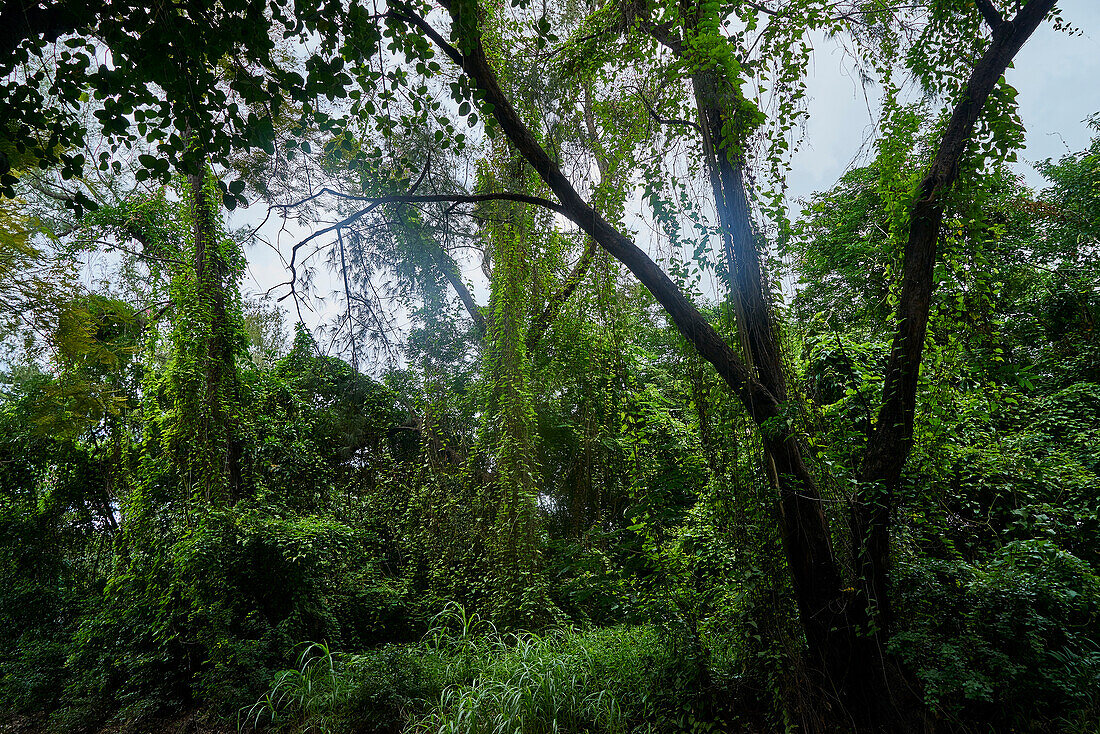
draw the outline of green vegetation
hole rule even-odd
[[[348,2],[237,0],[162,5],[8,0],[0,15],[0,597],[0,729],[23,732],[208,731],[470,733],[1096,731],[1100,715],[1100,116],[1084,122],[1097,136],[1087,149],[1037,164],[1045,187],[1032,190],[1012,167],[1024,130],[1009,83],[1014,56],[1042,22],[1075,35],[1052,1],[950,0],[894,4],[816,0],[650,3]],[[789,220],[783,182],[817,33],[842,44],[882,95],[879,133],[858,165]],[[251,201],[301,236],[282,250],[288,280],[264,295],[248,292],[271,226],[228,213]],[[923,89],[921,104],[895,82],[904,76]]]

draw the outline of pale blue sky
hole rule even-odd
[[[1049,22],[1040,27],[1017,56],[1015,64],[1005,77],[1019,92],[1020,111],[1028,133],[1017,169],[1032,186],[1041,186],[1041,179],[1029,163],[1083,149],[1092,137],[1082,121],[1089,115],[1100,111],[1100,0],[1061,0],[1063,18],[1084,32],[1080,37],[1054,31]],[[852,163],[873,123],[862,88],[848,72],[847,63],[837,45],[826,43],[818,44],[809,84],[808,120],[803,148],[795,155],[789,181],[792,200],[832,186]],[[870,102],[876,101],[872,92]]]

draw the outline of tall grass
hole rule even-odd
[[[591,654],[576,630],[563,630],[543,635],[491,635],[474,642],[481,645],[484,667],[472,680],[446,686],[433,710],[411,726],[412,731],[454,734],[535,734],[590,731],[619,732],[624,730],[621,707],[615,694],[607,689],[596,673]]]
[[[615,734],[690,712],[682,691],[695,688],[679,675],[682,664],[652,627],[622,627],[585,630],[562,628],[540,633],[502,633],[490,622],[454,603],[436,617],[424,638],[416,645],[390,645],[358,655],[342,655],[317,642],[306,646],[295,668],[278,673],[269,691],[241,715],[241,729],[268,727],[301,732],[405,732],[409,734],[566,734],[584,732]]]
[[[352,689],[348,677],[344,674],[345,662],[340,653],[334,652],[322,641],[307,644],[298,658],[296,667],[278,672],[270,689],[251,706],[241,711],[238,717],[238,730],[259,729],[266,724],[272,727],[295,727],[300,732],[328,734],[337,730],[333,727],[333,716],[349,698]]]

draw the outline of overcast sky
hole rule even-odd
[[[1100,112],[1100,0],[1063,0],[1059,3],[1065,20],[1083,31],[1083,35],[1072,36],[1054,31],[1049,24],[1042,25],[1017,56],[1015,68],[1008,71],[1007,81],[1018,90],[1018,103],[1027,130],[1026,147],[1020,154],[1016,169],[1034,188],[1044,185],[1031,163],[1085,148],[1094,133],[1082,122],[1091,114]],[[808,117],[803,144],[792,160],[793,167],[788,182],[791,202],[832,186],[853,165],[862,162],[859,156],[875,122],[875,90],[867,95],[850,72],[846,58],[837,44],[822,39],[818,42],[808,81]],[[250,275],[246,279],[245,290],[263,292],[288,278],[279,258],[268,247],[256,246],[248,253]],[[269,227],[266,233],[285,254],[304,234],[292,228],[277,236],[277,228]],[[322,272],[317,281],[323,293],[337,285]],[[289,300],[282,303],[291,324],[297,320]],[[340,301],[333,301],[320,313],[332,313],[339,309]],[[318,322],[320,314],[303,314],[310,325]],[[255,210],[247,218],[257,220]]]
[[[1019,91],[1018,101],[1027,132],[1026,145],[1016,169],[1035,187],[1043,183],[1030,163],[1085,148],[1091,136],[1082,121],[1092,113],[1100,112],[1100,0],[1063,0],[1059,3],[1064,19],[1084,32],[1080,37],[1054,31],[1049,23],[1041,26],[1016,57],[1015,67],[1007,72],[1006,80]],[[817,47],[809,81],[809,116],[803,148],[795,155],[789,181],[791,198],[798,198],[831,187],[852,163],[874,122],[858,81],[850,76],[839,46],[825,42]]]

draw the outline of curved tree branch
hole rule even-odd
[[[482,93],[502,131],[560,200],[563,212],[612,256],[625,265],[662,305],[673,324],[703,358],[710,362],[738,397],[754,421],[765,428],[762,439],[775,460],[781,495],[789,501],[782,504],[782,534],[811,648],[823,648],[844,609],[842,589],[830,543],[821,543],[819,528],[825,521],[815,480],[804,463],[798,443],[788,432],[763,426],[771,419],[781,416],[781,403],[759,380],[661,268],[646,253],[584,201],[549,153],[544,149],[500,87],[488,60],[479,34],[476,4],[451,5],[444,0],[456,28],[465,29],[464,54],[447,42],[425,19],[413,13],[401,13],[404,19],[435,42],[466,73]]]

